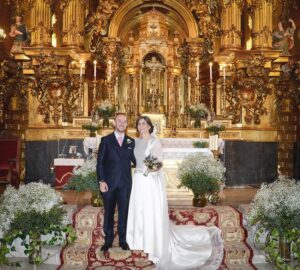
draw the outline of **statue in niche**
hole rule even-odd
[[[159,58],[158,58],[153,54],[151,54],[145,59],[143,71],[144,75],[143,77],[144,79],[143,86],[144,84],[144,98],[145,96],[144,102],[147,111],[153,113],[161,113],[163,110],[163,94],[164,90],[162,89],[163,85],[164,73],[164,67]]]
[[[285,25],[281,22],[278,23],[278,30],[273,33],[272,36],[273,48],[275,49],[282,50],[282,54],[285,55],[290,55],[289,51],[294,47],[294,34],[296,29],[296,25],[292,19],[289,19],[287,25]]]
[[[16,15],[15,19],[15,23],[12,24],[10,28],[9,36],[15,38],[14,41],[11,51],[12,53],[17,52],[22,52],[22,46],[25,46],[28,42],[29,40],[29,36],[26,25],[22,23],[22,16],[20,15]]]

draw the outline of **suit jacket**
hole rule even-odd
[[[122,146],[120,146],[116,138],[114,133],[109,134],[109,135],[102,137],[101,142],[99,146],[97,161],[97,175],[98,181],[104,180],[108,185],[109,189],[125,184],[131,187],[132,183],[131,170],[131,163],[136,164],[136,163],[133,151],[135,144],[134,139],[126,135],[125,134]]]

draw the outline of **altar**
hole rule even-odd
[[[69,178],[73,177],[73,169],[78,166],[82,166],[84,163],[84,159],[79,158],[75,159],[67,158],[55,158],[54,161],[55,182],[55,188],[61,188],[65,186],[68,182]]]

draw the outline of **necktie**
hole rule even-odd
[[[123,138],[122,136],[118,136],[118,142],[120,146],[122,146]]]

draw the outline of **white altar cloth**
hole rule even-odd
[[[163,158],[164,160],[169,159],[176,160],[180,160],[191,154],[200,153],[204,156],[209,156],[213,157],[213,153],[207,148],[163,148]]]
[[[84,163],[84,159],[79,159],[63,158],[58,158],[54,159],[54,166],[82,166]]]

